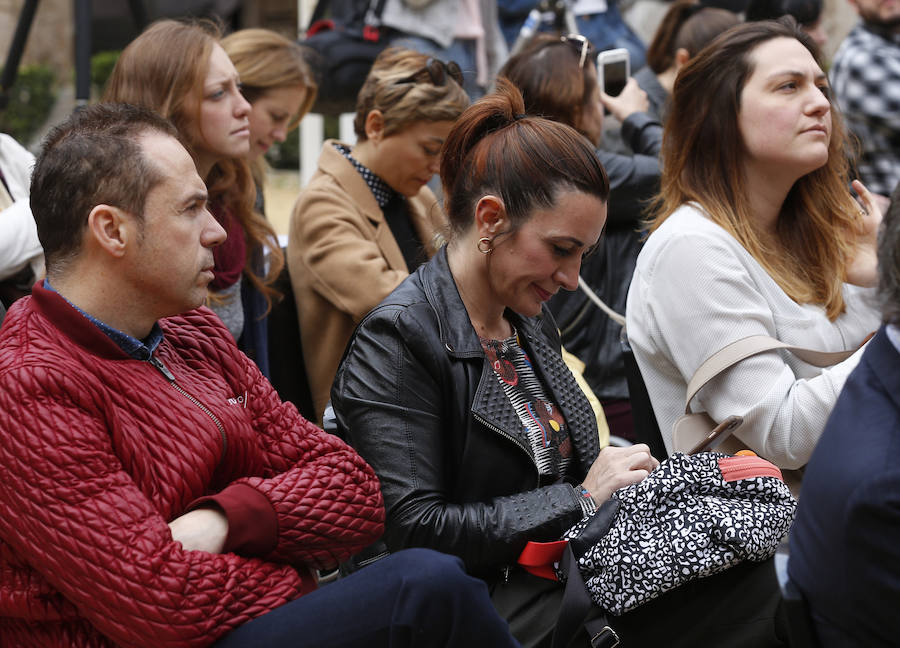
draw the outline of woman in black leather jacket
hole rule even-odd
[[[557,582],[540,579],[516,567],[516,560],[528,541],[553,541],[622,486],[641,480],[656,464],[646,446],[599,449],[594,414],[561,358],[559,336],[545,302],[560,288],[575,288],[582,256],[598,242],[606,217],[607,178],[589,143],[569,126],[523,114],[522,97],[512,85],[501,80],[497,93],[486,97],[464,112],[444,143],[441,174],[451,231],[449,244],[404,282],[361,322],[343,358],[331,395],[340,432],[373,467],[381,482],[387,513],[384,541],[389,551],[418,545],[461,556],[470,572],[487,580],[495,604],[523,645],[541,645],[551,634],[561,589]]]
[[[595,54],[589,43],[571,37],[561,38],[542,34],[519,53],[509,58],[499,73],[514,83],[524,95],[526,112],[549,118],[572,126],[589,140],[608,175],[610,187],[608,218],[604,235],[593,254],[585,260],[581,273],[587,283],[613,309],[624,315],[626,297],[642,240],[644,210],[648,202],[659,191],[660,163],[658,157],[662,141],[662,127],[657,118],[647,113],[649,104],[645,93],[632,78],[619,95],[614,97],[603,93],[598,85]],[[597,308],[581,291],[558,294],[549,304],[562,332],[562,344],[585,363],[584,377],[602,403],[612,435],[634,438],[620,339],[622,327]],[[600,148],[605,108],[621,123],[621,138],[634,154],[625,155]]]

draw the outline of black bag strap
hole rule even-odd
[[[566,585],[551,643],[552,648],[566,648],[583,628],[589,633],[592,648],[614,648],[619,645],[619,637],[609,625],[605,611],[595,605],[589,595],[572,549],[571,543],[564,550],[560,564],[560,569],[566,577]],[[589,621],[588,616],[593,614]]]
[[[361,24],[367,24],[370,18],[374,19],[376,23],[380,23],[380,19],[383,12],[386,0],[370,0],[365,10],[360,11],[359,15],[353,15],[348,22],[352,23],[357,21]],[[331,7],[331,0],[318,0],[309,21],[309,27],[324,18],[326,11]]]
[[[620,639],[616,632],[609,626],[605,613],[595,618],[584,623],[584,627],[589,635],[592,648],[617,648],[620,644]]]
[[[608,532],[618,513],[620,502],[617,498],[610,498],[599,509],[580,533],[569,540],[560,561],[559,570],[566,578],[566,584],[556,626],[551,643],[552,648],[566,648],[583,627],[589,633],[592,648],[614,648],[619,645],[619,637],[609,625],[605,610],[595,604],[590,596],[579,568],[576,556],[581,557]]]
[[[318,0],[309,21],[307,28],[323,18],[327,7],[330,3],[329,0]]]
[[[372,15],[379,23],[387,0],[376,0],[374,6],[371,7]]]

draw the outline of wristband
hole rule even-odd
[[[598,510],[590,492],[581,484],[575,487],[580,496],[580,503],[585,517],[592,515]]]

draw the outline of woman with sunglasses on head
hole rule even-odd
[[[878,327],[880,318],[872,300],[876,275],[875,238],[881,215],[867,190],[856,180],[852,186],[862,197],[862,209],[849,192],[845,134],[841,118],[832,100],[816,43],[789,16],[778,20],[738,25],[717,38],[682,69],[676,81],[664,138],[662,187],[648,239],[640,255],[628,297],[626,328],[668,450],[672,451],[672,425],[684,411],[687,385],[701,364],[730,343],[755,335],[769,336],[787,344],[823,351],[854,350]],[[783,468],[799,468],[807,462],[847,376],[857,363],[861,352],[823,370],[787,353],[768,351],[741,360],[701,390],[691,406],[719,421],[736,414],[744,419],[735,436],[757,453]]]
[[[437,200],[426,184],[438,170],[441,148],[452,124],[469,103],[458,66],[409,50],[390,47],[379,55],[358,95],[354,125],[357,141],[353,147],[334,141],[325,141],[315,174],[298,197],[291,219],[288,249],[288,265],[298,310],[303,351],[317,418],[321,421],[342,353],[357,323],[412,271],[436,252],[446,220]]]
[[[623,314],[629,284],[642,239],[640,232],[646,205],[658,190],[660,171],[658,155],[662,141],[662,128],[658,121],[647,114],[647,98],[632,78],[620,94],[614,97],[603,92],[599,86],[594,52],[588,41],[577,35],[560,38],[541,34],[505,63],[501,73],[518,87],[524,98],[526,112],[556,120],[575,128],[596,148],[595,152],[609,176],[610,202],[605,233],[593,254],[585,260],[581,273],[589,286],[615,311]],[[559,293],[549,304],[560,327],[565,348],[585,363],[584,376],[602,404],[612,435],[633,439],[634,431],[620,343],[621,327],[599,308],[581,291]],[[600,149],[605,108],[621,122],[622,136],[634,152],[631,156]]]
[[[562,593],[560,583],[537,578],[516,566],[516,560],[528,541],[552,541],[606,500],[616,488],[641,480],[657,465],[646,446],[599,449],[596,419],[585,397],[561,358],[558,330],[544,303],[561,288],[574,290],[583,255],[596,245],[606,220],[607,178],[591,144],[574,129],[555,121],[524,115],[522,97],[512,84],[500,78],[497,92],[481,99],[464,113],[447,136],[441,163],[441,178],[449,222],[450,242],[406,280],[360,323],[338,372],[332,395],[339,430],[371,465],[380,479],[387,515],[384,543],[389,552],[420,545],[462,557],[469,572],[486,580],[495,605],[524,646],[549,645]]]
[[[228,234],[226,242],[214,248],[214,279],[210,286],[209,306],[219,315],[241,347],[252,359],[265,365],[264,347],[245,343],[243,336],[245,326],[263,316],[277,293],[272,284],[283,266],[283,256],[275,232],[263,216],[254,209],[257,192],[247,160],[251,137],[250,120],[251,106],[240,92],[240,78],[233,64],[219,42],[220,32],[215,23],[162,20],[151,25],[123,51],[111,75],[104,94],[104,101],[135,104],[149,108],[174,122],[209,191],[209,208]],[[252,258],[268,254],[268,269],[251,262]]]

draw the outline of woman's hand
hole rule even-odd
[[[174,540],[180,542],[185,551],[205,551],[211,553],[222,553],[228,533],[228,521],[224,514],[217,508],[199,508],[182,515],[170,522],[169,526]]]
[[[621,448],[609,446],[601,450],[590,469],[582,484],[590,493],[596,505],[601,506],[615,490],[639,482],[649,475],[660,463],[653,458],[647,445],[643,444],[637,444],[632,446]]]
[[[641,89],[634,77],[630,77],[620,94],[616,96],[609,95],[601,91],[600,98],[602,104],[620,123],[625,121],[632,114],[638,112],[646,112],[649,108],[649,102],[645,91]]]
[[[882,212],[877,198],[858,180],[854,180],[852,186],[859,196],[862,209],[860,216],[860,228],[854,255],[847,267],[846,274],[846,281],[852,284],[869,287],[877,285],[877,240],[878,232],[882,219]]]

